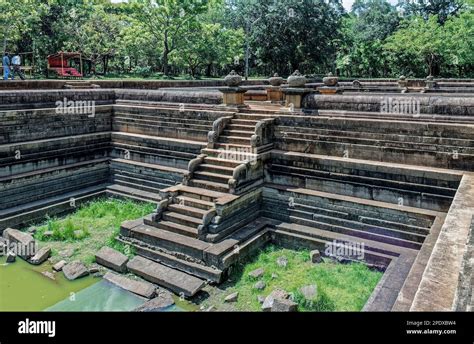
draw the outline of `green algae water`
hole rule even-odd
[[[28,263],[19,258],[14,263],[6,264],[6,257],[0,257],[0,311],[41,311],[61,301],[70,297],[71,293],[75,293],[92,285],[101,280],[90,276],[79,279],[75,281],[69,281],[64,277],[63,273],[56,273],[54,281],[41,274],[44,271],[52,271],[50,263],[45,263],[40,266],[35,266]]]
[[[146,302],[146,299],[136,295],[116,286],[108,281],[102,280],[100,282],[80,291],[73,296],[75,297],[69,297],[62,301],[46,309],[46,311],[63,311],[67,312],[72,311],[88,311],[92,312],[101,311],[131,311]]]

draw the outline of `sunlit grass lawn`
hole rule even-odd
[[[259,311],[261,306],[257,299],[258,295],[267,296],[272,291],[279,288],[293,294],[295,300],[299,305],[299,311],[360,311],[363,307],[382,276],[382,272],[372,271],[361,263],[343,264],[328,262],[317,264],[311,264],[309,250],[296,251],[268,246],[248,261],[237,265],[230,278],[236,284],[227,290],[224,296],[236,291],[240,292],[235,308],[245,311]],[[317,298],[312,302],[305,302],[299,290],[302,286],[317,284]],[[250,272],[262,267],[265,271],[263,278],[256,280],[248,276]],[[266,288],[262,291],[257,290],[253,287],[258,280],[266,282]],[[289,260],[286,267],[278,266],[277,259],[284,256]],[[272,278],[272,274],[276,274],[277,278]]]
[[[40,243],[41,246],[46,245],[52,248],[53,259],[59,251],[67,249],[74,249],[74,253],[71,259],[77,259],[89,264],[93,262],[95,253],[105,245],[112,246],[123,251],[123,247],[115,241],[115,237],[118,233],[121,223],[127,220],[133,220],[152,213],[154,209],[154,205],[149,203],[139,203],[128,200],[106,199],[100,199],[81,206],[76,212],[61,218],[51,218],[36,226],[37,230],[35,237]],[[53,231],[53,238],[46,238],[44,234],[47,231]],[[74,231],[81,231],[82,235],[76,235]]]

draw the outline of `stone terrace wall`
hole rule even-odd
[[[214,80],[185,80],[181,81],[167,80],[87,80],[91,83],[101,86],[101,88],[137,89],[155,89],[177,87],[219,87],[226,86],[223,79],[218,79]],[[19,81],[0,82],[0,90],[23,89],[61,89],[70,81],[66,80],[35,80]],[[267,80],[249,80],[243,82],[243,85],[259,85],[268,84]]]
[[[47,91],[41,90],[13,91],[8,91],[0,92],[0,110],[34,109],[37,108],[56,108],[56,102],[60,101],[64,102],[65,97],[67,101],[94,101],[96,105],[110,105],[114,103],[116,96],[114,90],[103,90],[91,89],[89,90],[51,90]]]
[[[354,94],[348,95],[329,95],[311,94],[305,97],[303,103],[304,108],[314,110],[327,110],[369,112],[374,112],[381,113],[383,103],[390,98],[398,100],[403,99],[419,102],[421,114],[432,114],[441,115],[474,117],[474,98],[457,96],[428,95],[422,94],[411,93],[407,94],[365,95],[358,95]]]

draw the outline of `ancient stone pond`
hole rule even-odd
[[[24,246],[32,238],[38,241],[43,265],[32,265],[19,258],[7,265],[5,256],[0,267],[0,309],[31,310],[179,310],[260,310],[271,295],[275,311],[306,310],[300,295],[319,290],[327,306],[331,302],[331,284],[320,276],[338,276],[347,285],[349,276],[362,276],[373,283],[369,291],[360,289],[357,310],[398,311],[472,310],[472,221],[474,210],[474,82],[467,80],[373,80],[339,81],[334,75],[321,80],[309,80],[297,72],[283,85],[284,80],[255,80],[244,82],[234,73],[222,81],[167,82],[107,81],[88,82],[46,81],[13,82],[0,85],[0,229],[3,233],[3,245],[11,241]],[[82,207],[101,199],[130,200],[151,205],[147,211],[114,223],[114,231],[103,235],[93,224],[77,228],[78,219],[32,234],[31,226],[80,212]],[[318,272],[313,281],[302,280],[299,286],[274,282],[288,272],[270,272],[278,261],[295,259],[301,253],[301,265]],[[65,260],[54,280],[40,273]],[[249,279],[247,269],[257,270],[269,264],[257,280]],[[57,252],[73,248],[75,253],[60,259]],[[265,250],[270,246],[280,250],[275,256]],[[84,111],[83,103],[92,104],[93,112]],[[96,224],[101,224],[101,212],[96,210]],[[249,309],[241,302],[249,296]],[[93,299],[95,305],[80,300]],[[65,110],[64,101],[73,105]],[[296,269],[288,276],[298,276]]]

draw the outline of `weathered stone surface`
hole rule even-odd
[[[167,291],[160,289],[157,296],[153,299],[145,303],[134,310],[134,311],[139,312],[160,312],[164,309],[169,307],[175,304],[171,293]]]
[[[287,299],[290,295],[285,291],[281,289],[277,289],[273,291],[265,298],[265,299],[262,306],[262,310],[265,311],[271,311],[275,299]]]
[[[84,264],[79,261],[74,261],[64,266],[62,270],[65,276],[68,280],[74,280],[88,275],[89,273],[87,269]]]
[[[136,255],[127,265],[128,269],[135,274],[151,282],[169,289],[179,295],[182,295],[186,297],[191,297],[201,290],[204,286],[205,282],[195,277],[147,259]]]
[[[319,263],[323,262],[323,260],[319,251],[320,250],[314,250],[310,252],[311,262],[314,263]]]
[[[46,239],[52,238],[54,234],[54,232],[52,231],[46,231],[43,233],[43,237]]]
[[[8,252],[6,256],[6,263],[12,263],[16,261],[16,254],[13,252]]]
[[[55,278],[55,274],[49,271],[45,271],[41,273],[43,274],[42,275],[52,280],[53,280],[57,279]]]
[[[250,278],[256,279],[260,278],[264,275],[265,271],[263,268],[259,268],[255,270],[250,272],[248,275]]]
[[[58,254],[60,257],[67,258],[71,257],[74,253],[74,249],[70,248],[71,249],[67,249],[59,251]]]
[[[259,281],[254,285],[254,289],[260,290],[264,290],[266,286],[265,282],[261,281]]]
[[[100,250],[95,256],[96,258],[96,262],[99,264],[121,273],[125,272],[127,268],[126,265],[128,261],[128,257],[121,253],[109,247],[104,246]]]
[[[280,256],[282,257],[278,257],[276,262],[279,267],[281,267],[285,268],[288,264],[288,259],[284,256]]]
[[[62,260],[53,265],[52,270],[53,268],[53,270],[58,272],[62,270],[63,268],[67,263],[65,260]]]
[[[308,285],[300,288],[299,290],[306,300],[311,301],[315,300],[317,297],[317,285]]]
[[[49,257],[51,254],[51,248],[49,247],[44,247],[39,250],[36,253],[29,261],[31,264],[35,265],[39,265],[46,261]]]
[[[238,292],[235,292],[225,297],[224,302],[230,303],[235,302],[237,302],[239,294]]]
[[[298,310],[298,304],[288,299],[283,299],[278,298],[274,299],[273,304],[271,308],[271,312],[297,312]]]
[[[16,229],[8,228],[3,233],[4,238],[9,241],[10,249],[12,244],[16,245],[15,250],[16,248],[16,254],[21,257],[25,259],[29,259],[31,257],[35,255],[37,249],[35,240],[30,234],[22,232]]]
[[[101,270],[101,266],[97,265],[99,264],[93,263],[95,264],[90,265],[88,270],[89,270],[90,275],[91,274],[95,274],[100,272]]]
[[[109,272],[104,275],[104,279],[118,286],[135,294],[142,296],[146,298],[151,299],[155,294],[156,287],[152,284],[144,281],[140,281],[134,280],[117,274],[115,273]]]
[[[263,295],[258,295],[257,297],[257,301],[261,304],[263,304],[265,300],[265,297],[261,296]]]

